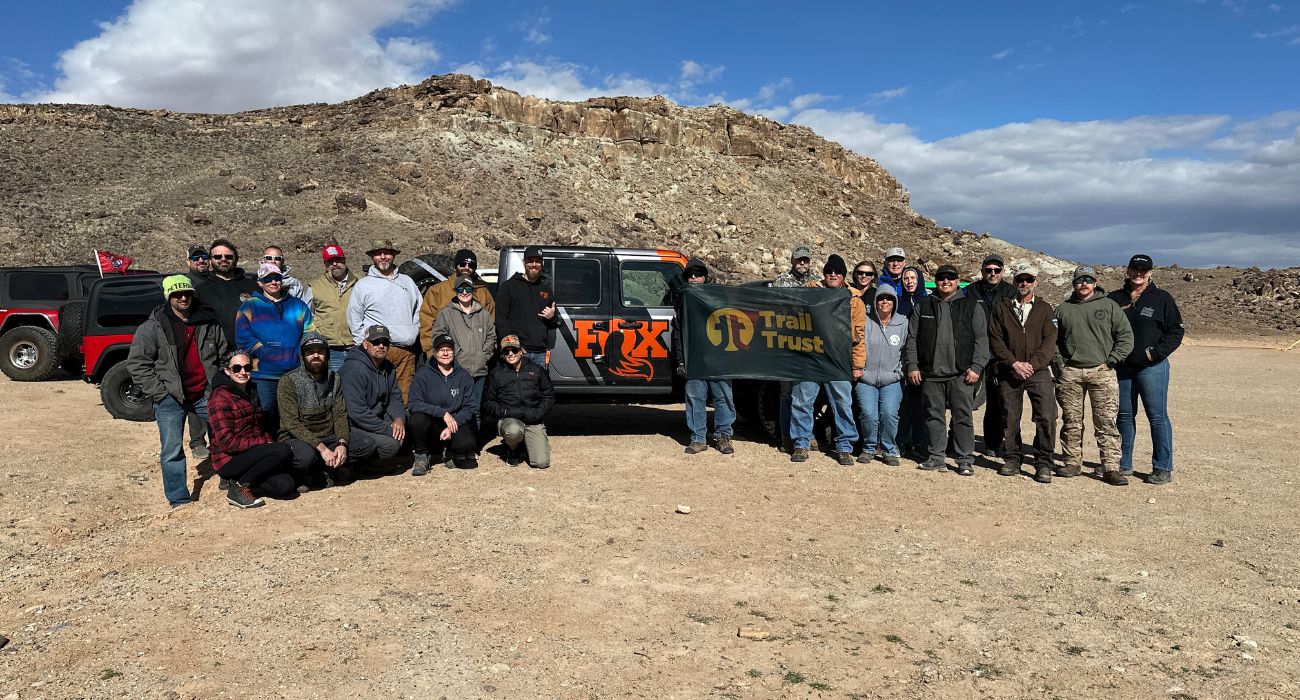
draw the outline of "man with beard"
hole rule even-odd
[[[992,458],[1001,458],[1004,447],[1004,438],[1006,407],[1003,403],[999,384],[1001,380],[998,372],[992,371],[997,360],[993,358],[984,373],[983,381],[977,389],[976,407],[984,400],[986,404],[982,421],[984,446],[982,452]],[[985,257],[981,265],[981,279],[965,288],[966,294],[974,298],[988,318],[999,302],[1017,297],[1017,289],[1003,279],[1004,259],[998,254],[994,253]],[[1020,434],[1017,429],[1012,435]]]
[[[172,508],[191,503],[182,442],[186,415],[192,413],[207,419],[207,390],[227,349],[226,341],[215,319],[204,309],[195,307],[193,285],[185,275],[172,275],[163,279],[164,303],[155,308],[135,332],[127,360],[127,366],[133,381],[152,402],[161,442],[160,457],[164,494]]]
[[[689,445],[685,448],[685,454],[698,454],[707,450],[707,438],[708,428],[707,409],[711,393],[714,412],[714,427],[715,447],[720,453],[729,455],[734,453],[732,442],[736,412],[732,381],[728,379],[718,379],[699,377],[687,377],[685,367],[686,362],[683,323],[684,291],[687,284],[711,284],[707,266],[702,259],[692,257],[688,261],[680,276],[674,283],[675,288],[673,296],[675,311],[672,332],[672,345],[676,374],[684,379],[684,396],[686,424],[690,433]]]
[[[195,284],[208,277],[210,268],[210,257],[207,249],[203,244],[195,243],[189,247],[186,261],[187,269],[186,276]]]
[[[439,333],[433,330],[439,314],[458,297],[457,290],[463,278],[468,278],[472,287],[472,299],[478,301],[486,313],[489,323],[494,322],[496,314],[495,302],[485,280],[477,274],[477,256],[472,250],[462,249],[456,252],[454,259],[456,267],[455,273],[444,280],[428,288],[424,294],[420,317],[420,336],[422,349],[426,355],[432,355],[434,349],[431,344],[433,336]],[[489,356],[495,352],[495,335],[488,352]]]
[[[800,245],[792,250],[790,260],[790,270],[779,275],[772,281],[772,288],[790,288],[807,286],[812,283],[820,281],[821,277],[812,272],[810,247]],[[782,451],[793,455],[795,451],[794,442],[790,436],[790,428],[793,382],[781,380],[779,387],[778,429],[782,440]]]
[[[999,387],[1004,412],[1004,462],[998,473],[1004,476],[1020,475],[1021,462],[1032,462],[1035,469],[1034,479],[1041,483],[1050,483],[1052,474],[1051,458],[1055,445],[1056,403],[1049,367],[1055,354],[1057,332],[1053,307],[1046,301],[1035,296],[1038,270],[1022,264],[1014,274],[1016,297],[999,301],[991,311],[989,319],[989,341],[994,360],[988,367],[1000,375]],[[1029,397],[1035,432],[1032,450],[1025,450],[1018,440],[1023,400],[1026,393]],[[991,402],[985,411],[994,409]]]
[[[321,252],[326,271],[311,282],[312,306],[313,317],[317,332],[321,333],[330,344],[330,369],[337,372],[354,346],[353,336],[348,324],[347,312],[352,292],[357,280],[348,267],[344,251],[336,244],[329,244]]]
[[[394,367],[387,359],[390,344],[389,331],[385,326],[375,325],[368,328],[361,346],[353,348],[339,373],[352,435],[354,439],[362,432],[375,443],[380,459],[387,459],[397,454],[405,438],[407,416],[396,381]]]
[[[237,347],[250,355],[255,366],[252,375],[262,410],[266,418],[268,432],[274,432],[276,423],[277,397],[276,383],[283,374],[299,365],[298,348],[304,333],[312,328],[312,314],[307,304],[284,293],[282,273],[274,263],[261,263],[258,272],[258,284],[262,289],[238,307],[236,323]]]
[[[376,444],[364,433],[353,434],[350,429],[343,391],[336,374],[328,369],[329,343],[317,333],[309,333],[303,337],[301,345],[301,365],[282,376],[278,384],[280,415],[279,441],[288,443],[293,453],[293,464],[299,475],[315,480],[321,474],[325,486],[351,480],[351,467],[366,461],[375,454]]]
[[[393,363],[404,403],[408,397],[418,358],[419,318],[422,300],[418,287],[411,278],[397,270],[394,259],[400,252],[390,240],[379,240],[367,253],[374,263],[366,276],[355,284],[348,306],[348,323],[355,344],[361,344],[366,327],[382,325],[389,329],[392,337],[387,359]]]
[[[231,347],[235,347],[237,341],[235,324],[236,314],[241,304],[259,290],[255,280],[247,276],[242,268],[238,267],[239,255],[236,246],[227,239],[217,239],[209,246],[210,262],[209,277],[195,284],[195,293],[199,302],[211,309],[219,322],[227,343]]]
[[[278,246],[269,246],[263,251],[262,263],[270,263],[276,265],[280,270],[283,277],[283,286],[286,294],[300,299],[309,305],[312,301],[313,295],[311,287],[303,284],[300,280],[292,275],[282,248]]]
[[[550,334],[559,324],[556,302],[551,292],[549,279],[542,277],[543,259],[541,248],[531,244],[524,251],[524,272],[517,273],[500,285],[497,296],[496,334],[498,338],[515,335],[521,343],[525,357],[532,363],[544,369],[548,366],[548,351]]]

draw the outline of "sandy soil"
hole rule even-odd
[[[797,466],[766,445],[742,438],[734,455],[683,456],[679,407],[564,406],[553,417],[555,467],[547,472],[508,467],[489,455],[479,470],[370,480],[245,512],[227,506],[214,483],[203,486],[199,503],[167,514],[158,475],[155,427],[110,420],[93,388],[77,381],[0,385],[0,558],[0,633],[11,640],[0,652],[0,698],[432,697],[1225,698],[1300,697],[1300,522],[1291,457],[1300,452],[1291,388],[1300,383],[1300,352],[1191,345],[1175,355],[1172,415],[1177,429],[1175,484],[1116,489],[1086,477],[1043,485],[982,469],[972,478],[875,465],[840,468],[823,455]],[[762,641],[737,636],[748,625],[771,634]],[[1140,473],[1150,459],[1144,434],[1139,442]]]

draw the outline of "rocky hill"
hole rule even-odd
[[[143,266],[173,270],[190,244],[228,236],[250,253],[271,242],[285,247],[303,275],[319,269],[318,251],[326,242],[338,242],[355,257],[375,238],[392,237],[407,255],[469,247],[490,260],[499,245],[533,242],[566,244],[670,247],[704,257],[729,281],[771,276],[783,269],[791,247],[807,243],[822,256],[836,251],[849,260],[879,260],[885,248],[900,244],[933,268],[947,262],[973,273],[983,255],[996,250],[1012,261],[1033,261],[1058,288],[1072,263],[980,234],[944,227],[911,209],[907,190],[881,166],[799,126],[786,125],[724,107],[682,108],[662,98],[598,98],[579,103],[553,102],[516,93],[464,75],[443,75],[416,85],[380,90],[345,103],[301,105],[227,115],[191,114],[77,105],[0,105],[0,243],[4,264],[88,261],[92,247],[130,254]],[[1294,330],[1300,322],[1270,319],[1249,329]]]

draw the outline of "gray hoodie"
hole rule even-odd
[[[882,327],[877,317],[876,311],[872,309],[868,314],[865,332],[867,352],[867,361],[862,378],[858,381],[877,387],[883,387],[900,381],[903,375],[902,356],[908,333],[908,318],[898,313],[894,313],[887,326]]]
[[[353,288],[347,312],[348,322],[355,344],[359,345],[364,338],[365,328],[380,323],[389,329],[391,342],[396,346],[410,347],[418,341],[419,325],[419,312],[423,299],[415,282],[408,276],[395,270],[392,277],[386,277],[379,273],[376,266],[371,266],[366,276],[359,280]]]
[[[495,353],[497,340],[494,320],[481,303],[476,299],[472,299],[469,313],[461,309],[458,300],[454,299],[439,311],[432,327],[432,338],[444,333],[452,337],[455,344],[455,361],[474,378],[487,376],[488,363]]]

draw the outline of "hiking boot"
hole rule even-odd
[[[938,471],[943,470],[947,467],[943,459],[927,459],[918,465],[918,469],[929,471]]]
[[[804,462],[808,459],[809,453],[808,448],[793,448],[791,453],[790,462]]]
[[[862,464],[866,464],[870,463],[874,461],[875,457],[874,453],[864,450],[857,458],[857,462]]]
[[[231,480],[224,477],[220,477],[218,485],[219,490],[228,490],[231,484]]]
[[[1006,461],[1003,465],[999,467],[998,472],[999,476],[1018,476],[1021,470],[1021,466],[1019,462]]]
[[[264,506],[264,500],[259,497],[255,497],[250,487],[243,484],[232,484],[227,492],[227,502],[242,509]]]
[[[834,453],[837,463],[842,466],[851,467],[855,462],[851,452],[842,452],[838,451]]]
[[[708,448],[707,444],[703,442],[692,442],[685,448],[684,453],[693,455],[705,452]]]
[[[794,448],[792,439],[784,438],[779,449],[780,452],[788,454],[793,454]]]
[[[210,457],[210,452],[207,446],[201,443],[196,443],[191,446],[191,453],[194,458],[200,460],[206,459]]]
[[[427,475],[430,470],[431,464],[431,455],[426,452],[414,452],[413,466],[411,474],[417,477]]]
[[[1122,474],[1117,469],[1113,469],[1102,473],[1102,481],[1109,485],[1116,486],[1124,486],[1128,485],[1128,478]]]
[[[517,466],[525,460],[521,454],[522,450],[515,448],[507,448],[505,456],[505,461],[508,466]]]
[[[1146,481],[1147,484],[1156,485],[1162,485],[1171,483],[1172,479],[1172,472],[1169,470],[1153,470]]]
[[[468,456],[454,459],[454,464],[457,469],[474,469],[478,467],[477,459],[473,454]]]
[[[1133,476],[1134,472],[1133,467],[1126,467],[1128,468],[1121,467],[1119,471],[1125,476]]]
[[[968,464],[959,464],[956,469],[956,473],[961,476],[973,476],[974,472],[972,465]]]
[[[296,492],[300,494],[305,494],[311,492],[311,487],[304,483],[296,486]]]
[[[1063,478],[1071,478],[1080,475],[1082,472],[1082,465],[1064,465],[1056,470],[1056,476]]]
[[[722,454],[729,455],[734,453],[734,449],[731,440],[730,436],[720,436],[715,441],[715,448]]]
[[[1037,482],[1047,484],[1051,483],[1052,477],[1052,468],[1049,466],[1040,466],[1036,468],[1034,479]]]
[[[899,455],[885,455],[883,458],[884,463],[888,466],[895,467],[900,466],[901,463]]]

